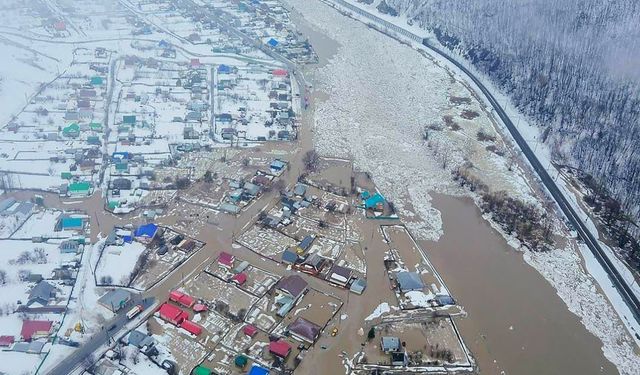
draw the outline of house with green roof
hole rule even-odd
[[[97,136],[88,136],[87,139],[87,143],[91,145],[100,145],[101,143],[101,141],[99,137]]]
[[[71,180],[73,177],[72,173],[70,172],[61,172],[61,178],[67,180]]]
[[[80,128],[78,124],[77,123],[73,123],[67,126],[68,127],[63,128],[62,132],[64,136],[72,138],[76,138],[79,136],[80,132]]]
[[[89,196],[91,191],[91,184],[88,182],[76,182],[69,185],[67,190],[67,194],[70,196],[74,196],[78,197],[83,196]]]

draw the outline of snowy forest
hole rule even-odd
[[[637,222],[640,217],[640,3],[636,0],[539,0],[535,1],[489,0],[458,1],[442,0],[386,0],[386,4],[427,30],[431,31],[442,44],[471,61],[478,70],[485,74],[510,97],[519,110],[544,129],[542,140],[549,145],[556,160],[590,175],[597,184],[620,202],[622,210]],[[632,224],[630,230],[638,237],[638,227]]]

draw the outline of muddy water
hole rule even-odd
[[[480,216],[480,212],[471,200],[435,194],[433,202],[435,207],[443,213],[444,234],[437,243],[429,242],[425,244],[431,260],[442,275],[450,290],[468,313],[468,317],[456,320],[465,340],[477,359],[481,373],[529,375],[540,374],[617,374],[617,370],[602,354],[600,341],[586,330],[577,317],[568,311],[566,306],[545,279],[524,261],[521,255],[514,251],[498,233]]]

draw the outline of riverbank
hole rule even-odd
[[[453,137],[437,133],[431,147],[420,137],[425,124],[442,119],[450,108],[448,97],[459,96],[474,97],[464,85],[458,86],[451,74],[409,48],[384,37],[361,24],[348,19],[319,2],[289,1],[316,30],[335,40],[340,47],[328,64],[317,72],[318,80],[331,96],[318,106],[315,124],[316,146],[323,154],[353,157],[356,168],[368,171],[387,197],[392,199],[404,218],[410,221],[412,231],[421,238],[436,241],[443,235],[442,216],[448,215],[434,207],[430,192],[435,191],[457,195],[470,195],[451,182],[450,168],[478,154],[480,148],[466,148],[475,143],[473,130]],[[615,363],[621,373],[633,373],[639,360],[634,344],[604,296],[599,291],[584,268],[583,262],[574,247],[566,246],[543,254],[525,252],[524,258],[538,273],[528,266],[522,266],[534,273],[545,286],[542,300],[556,302],[569,317],[566,326],[570,327],[571,337],[578,337],[589,345],[576,347],[569,343],[561,347],[569,353],[582,353],[578,358],[599,358],[586,367],[599,371],[601,366],[607,374],[615,371],[603,356]],[[524,173],[506,174],[505,159],[488,158],[486,163],[474,163],[479,174],[493,182],[496,189],[507,190],[523,200],[540,201]],[[503,360],[514,355],[513,347],[488,350],[488,344],[480,344],[473,349],[491,354],[479,357],[480,368],[493,368],[494,360],[505,364],[500,370],[509,373],[522,373],[516,364]],[[561,355],[551,357],[547,351],[530,349],[525,353],[528,358],[550,358],[549,368],[565,373],[575,373],[573,368],[567,366]],[[540,316],[553,321],[558,310],[548,309],[544,302],[530,311],[516,311],[524,317]],[[546,343],[553,328],[532,331],[532,342]],[[505,280],[504,287],[512,293],[519,281],[516,273],[513,280]],[[518,305],[519,299],[524,303],[528,296],[513,293],[517,298],[507,305]],[[450,270],[446,267],[439,269],[447,281]],[[566,235],[561,223],[556,221],[557,230]],[[487,307],[498,308],[486,300]],[[492,234],[504,241],[495,230]],[[513,258],[521,256],[511,250]],[[567,306],[578,318],[568,313]],[[594,335],[604,342],[600,345]]]

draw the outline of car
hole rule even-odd
[[[338,332],[338,328],[336,327],[337,328],[333,328],[331,332],[331,336],[334,337],[336,336]]]
[[[114,323],[110,325],[107,330],[110,331],[111,331],[117,328],[117,325]]]

